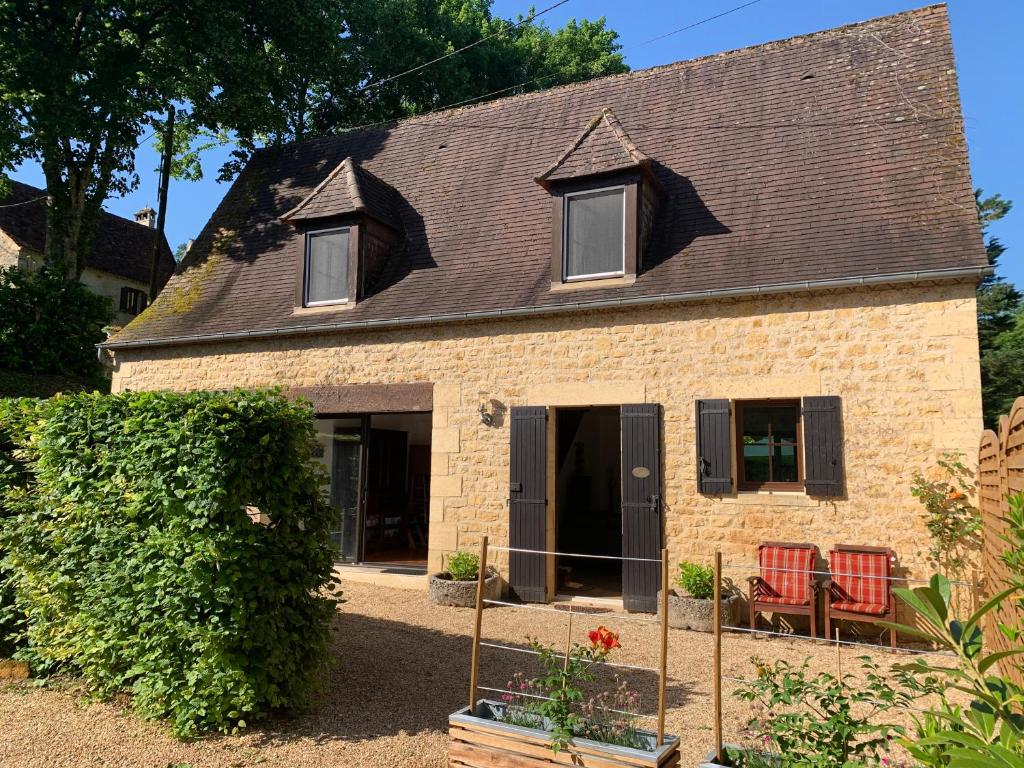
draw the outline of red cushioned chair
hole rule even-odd
[[[764,612],[804,615],[809,616],[811,637],[816,638],[819,583],[815,577],[814,572],[819,555],[817,547],[811,544],[776,542],[766,542],[758,546],[758,559],[760,575],[748,577],[750,626],[751,630],[756,630],[757,614]]]
[[[892,593],[892,569],[895,553],[890,548],[837,544],[830,552],[830,562],[831,578],[824,581],[825,599],[825,634],[831,638],[831,624],[833,619],[843,619],[867,622],[873,622],[881,620],[896,621],[895,603]],[[891,648],[896,648],[897,640],[895,631],[890,629]]]

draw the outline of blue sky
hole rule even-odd
[[[1024,162],[1021,145],[1024,138],[1024,45],[1024,3],[1017,0],[950,0],[949,8],[974,185],[1016,201],[1019,207],[991,229],[1008,247],[999,272],[1024,287]],[[551,27],[562,25],[569,17],[606,17],[610,26],[618,31],[628,65],[638,69],[779,39],[919,7],[921,0],[757,0],[751,5],[697,27],[647,44],[649,39],[744,4],[751,0],[703,0],[696,2],[661,0],[571,0],[543,17]],[[216,171],[227,155],[227,150],[209,153],[204,161],[205,177],[201,182],[171,182],[167,231],[172,248],[197,235],[228,188],[215,181]],[[145,205],[156,205],[157,159],[150,143],[142,146],[138,156],[139,188],[126,198],[107,201],[106,209],[126,217]],[[495,0],[494,13],[508,18],[526,12],[529,0]],[[43,186],[39,167],[27,164],[11,175],[18,180]],[[539,8],[552,4],[546,0],[534,0]]]

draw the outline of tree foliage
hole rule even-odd
[[[247,136],[266,129],[268,92],[274,84],[278,52],[286,52],[297,70],[312,67],[338,45],[341,23],[334,0],[105,0],[53,4],[45,0],[0,0],[0,169],[10,169],[29,159],[39,162],[44,172],[48,197],[46,260],[71,276],[79,276],[92,243],[101,206],[108,196],[126,194],[136,187],[135,152],[144,134],[171,103],[188,104],[191,123],[219,131],[226,126]]]
[[[312,412],[273,392],[84,394],[41,401],[0,400],[0,578],[0,626],[15,634],[2,640],[28,642],[18,653],[38,672],[54,668],[76,670],[101,697],[129,690],[136,709],[145,717],[166,718],[179,736],[245,727],[247,721],[304,702],[327,659],[334,602],[321,590],[333,588],[332,511],[322,496],[323,470],[311,456],[315,439]]]
[[[626,70],[614,34],[602,20],[573,22],[555,32],[532,18],[533,10],[516,22],[493,17],[490,0],[109,0],[55,4],[44,0],[0,0],[0,172],[34,160],[42,165],[48,196],[46,260],[72,278],[81,275],[104,200],[136,189],[135,151],[151,132],[162,138],[163,117],[173,104],[180,114],[174,135],[176,176],[195,179],[202,173],[199,158],[205,148],[231,142],[238,147],[221,175],[232,176],[255,146],[340,130],[361,122],[392,119],[498,91],[526,90]],[[407,76],[396,75],[470,44],[474,47]]]
[[[995,273],[983,279],[977,291],[979,344],[981,364],[983,408],[986,424],[996,428],[999,415],[1008,411],[1015,398],[1024,393],[1024,308],[1021,293],[1002,277]],[[975,194],[989,265],[998,269],[999,260],[1006,250],[1006,246],[988,232],[989,225],[1007,215],[1012,208],[1012,202],[996,194],[985,197],[980,187]]]

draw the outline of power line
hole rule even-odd
[[[535,19],[540,16],[570,1],[568,0],[559,0],[558,2],[515,23],[509,28],[504,28],[465,46],[407,70],[366,85],[360,88],[358,92],[365,92],[408,75],[422,70],[434,64],[461,53],[477,46]]]
[[[723,17],[761,2],[761,0],[750,0],[750,2],[740,5],[717,14],[700,20],[671,31],[657,36],[638,44],[638,47],[663,39]]]
[[[0,206],[0,208],[17,208],[17,206],[26,206],[32,203],[37,203],[41,200],[46,200],[50,195],[44,195],[38,198],[34,198],[31,200],[24,200],[19,203],[9,203],[4,206]]]

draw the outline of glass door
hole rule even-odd
[[[331,481],[331,503],[339,511],[335,530],[331,532],[332,541],[338,549],[339,559],[344,562],[357,562],[362,559],[363,493],[365,474],[365,431],[363,427],[335,427],[333,438]]]

